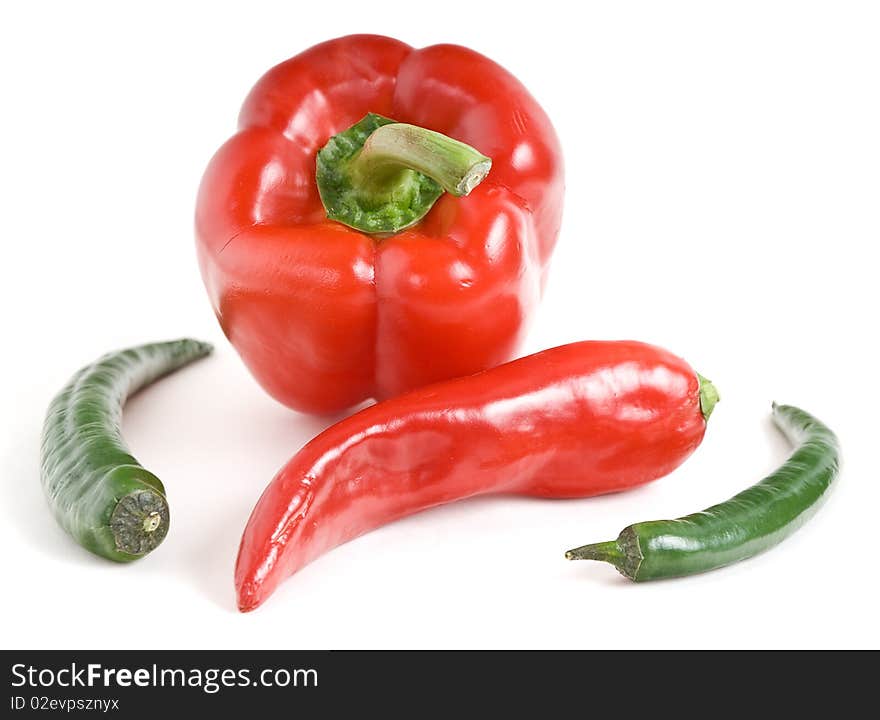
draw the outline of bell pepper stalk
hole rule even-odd
[[[436,132],[369,113],[361,121],[331,139],[317,155],[316,183],[328,218],[369,233],[396,233],[420,221],[444,191],[460,197],[467,195],[488,175],[492,161],[470,146]]]
[[[264,390],[292,409],[321,414],[339,413],[370,398],[383,399],[432,382],[476,372],[509,360],[518,350],[542,290],[561,221],[564,167],[557,137],[544,111],[518,80],[491,60],[467,48],[447,44],[417,49],[387,37],[358,35],[323,42],[269,70],[252,90],[241,109],[238,132],[217,151],[203,175],[196,206],[196,243],[200,269],[213,309],[226,335]]]

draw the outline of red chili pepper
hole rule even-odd
[[[670,473],[696,449],[705,433],[706,421],[718,397],[714,387],[680,359],[660,348],[632,341],[576,343],[541,352],[468,377],[441,382],[372,406],[326,429],[294,456],[267,487],[252,513],[241,541],[235,576],[239,608],[244,612],[258,607],[286,577],[326,551],[376,527],[429,507],[478,494],[511,493],[554,498],[581,497],[627,489]]]
[[[559,145],[548,118],[522,85],[499,65],[469,49],[445,44],[417,50],[395,40],[377,36],[350,36],[320,44],[270,70],[255,86],[242,107],[238,132],[214,156],[201,183],[196,216],[198,256],[204,282],[223,330],[261,385],[278,400],[298,410],[324,413],[340,411],[370,397],[384,398],[436,380],[473,373],[511,358],[523,336],[524,325],[539,298],[542,278],[559,231],[564,173]],[[377,141],[341,157],[347,140],[327,143],[342,132],[356,133],[363,123],[388,124],[390,118],[398,122]],[[350,224],[377,230],[388,217],[374,205],[391,197],[392,228],[404,227],[397,235],[378,237],[327,218],[328,213]],[[331,175],[320,196],[316,182],[316,155],[326,144],[326,158],[349,174]],[[409,202],[425,211],[441,189],[448,190],[414,226]],[[464,199],[449,193],[467,193],[489,168],[485,155],[492,159],[488,177]],[[342,193],[343,206],[324,208],[321,196],[330,202]],[[409,166],[433,178],[419,180]]]

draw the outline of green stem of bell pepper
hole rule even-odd
[[[431,130],[395,121],[371,113],[353,126],[333,137],[318,153],[316,179],[321,198],[329,218],[369,233],[394,233],[412,225],[424,217],[444,190],[458,197],[467,195],[485,178],[491,167],[491,160],[470,146]]]

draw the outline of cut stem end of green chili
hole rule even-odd
[[[492,160],[466,144],[436,132],[370,113],[353,126],[331,138],[317,155],[316,180],[327,217],[368,233],[385,234],[398,232],[421,220],[444,191],[457,196],[465,196],[481,183],[491,169]]]
[[[166,498],[156,491],[140,490],[128,494],[119,500],[111,516],[110,527],[117,551],[138,557],[147,554],[159,545],[167,533],[169,525],[169,510]]]

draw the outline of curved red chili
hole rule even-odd
[[[557,137],[544,111],[518,80],[491,60],[462,46],[438,45],[418,50],[388,37],[357,35],[324,42],[269,70],[251,91],[240,112],[239,130],[213,157],[202,180],[196,210],[198,260],[211,303],[223,330],[259,383],[280,402],[304,412],[338,413],[368,398],[386,398],[431,382],[474,373],[512,358],[540,295],[541,283],[560,228],[563,192],[563,162]],[[327,218],[316,183],[316,154],[330,139],[370,113],[433,130],[474,147],[493,161],[488,177],[464,199],[445,193],[421,221],[392,236],[379,238]]]
[[[328,428],[300,450],[274,478],[253,510],[242,539],[235,574],[239,608],[244,612],[258,607],[286,577],[326,551],[376,527],[431,506],[485,493],[512,493],[555,498],[582,497],[626,489],[664,476],[685,460],[699,445],[717,396],[713,386],[679,358],[658,347],[631,341],[607,342],[586,341],[550,349],[474,375],[430,385],[370,407]]]

